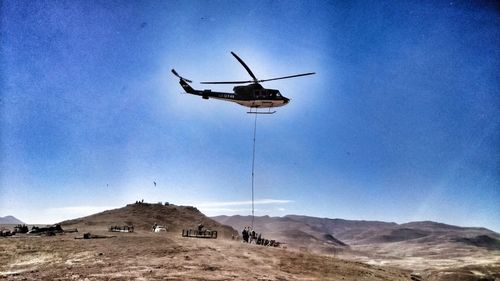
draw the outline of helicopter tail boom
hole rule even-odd
[[[180,81],[179,82],[182,87],[185,91],[186,93],[195,94],[198,92],[190,86],[184,79],[180,79]]]

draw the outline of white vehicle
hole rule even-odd
[[[153,227],[153,232],[157,233],[160,232],[165,231],[165,232],[169,229],[165,226],[158,225]]]

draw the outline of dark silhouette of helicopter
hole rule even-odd
[[[271,108],[283,106],[289,103],[290,99],[285,97],[277,89],[266,89],[259,83],[270,81],[291,78],[315,74],[315,72],[306,73],[268,79],[259,80],[256,77],[242,59],[233,52],[230,53],[241,63],[253,80],[243,81],[211,82],[201,82],[201,84],[245,84],[250,83],[252,84],[241,86],[235,86],[233,89],[233,93],[221,92],[217,92],[209,90],[195,90],[188,84],[193,82],[192,81],[180,76],[173,68],[171,72],[180,79],[180,84],[187,93],[200,96],[204,99],[212,98],[217,99],[234,102],[251,109],[246,113],[263,114],[271,114],[276,112],[271,110]],[[257,111],[261,108],[268,108],[270,111]],[[255,108],[255,112],[251,110]]]

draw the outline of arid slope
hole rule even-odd
[[[207,217],[194,207],[190,206],[164,205],[158,204],[137,203],[130,204],[122,208],[114,209],[95,214],[85,217],[61,222],[62,228],[78,228],[80,232],[84,231],[93,232],[106,231],[111,226],[133,225],[136,230],[150,231],[154,224],[163,225],[167,226],[170,231],[175,232],[179,232],[183,229],[196,228],[201,223],[205,228],[218,231],[220,236],[224,238],[229,238],[237,232],[230,227],[221,224],[212,219]]]
[[[178,232],[156,233],[136,232],[138,233],[117,233],[115,238],[83,240],[73,238],[81,235],[76,233],[47,237],[0,238],[0,279],[11,280],[229,280],[325,280],[410,280],[410,272],[403,270],[371,265],[303,252],[293,251],[288,249],[265,247],[233,240],[184,238]]]

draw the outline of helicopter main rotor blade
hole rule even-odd
[[[171,69],[172,73],[176,76],[182,80],[183,80],[189,83],[192,83],[192,81],[181,76],[174,70],[176,69]]]
[[[235,81],[213,82],[199,82],[202,84],[239,84],[254,83],[258,83],[276,80],[285,79],[303,76],[312,75],[317,74],[314,72],[309,72],[311,73],[306,73],[281,77],[252,81],[253,80],[243,81]]]
[[[247,71],[249,74],[253,79],[254,80],[250,82],[257,82],[258,79],[255,76],[250,69],[241,58],[240,58],[233,52],[230,53],[243,65],[243,66]]]
[[[316,73],[314,72],[309,72],[311,73],[306,73],[294,75],[282,77],[267,79],[259,80],[256,82],[264,82],[276,80],[292,78],[297,77],[310,75],[314,75]]]
[[[251,80],[247,80],[249,81],[232,81],[216,82],[200,82],[200,84],[243,84],[252,83],[255,81]]]

